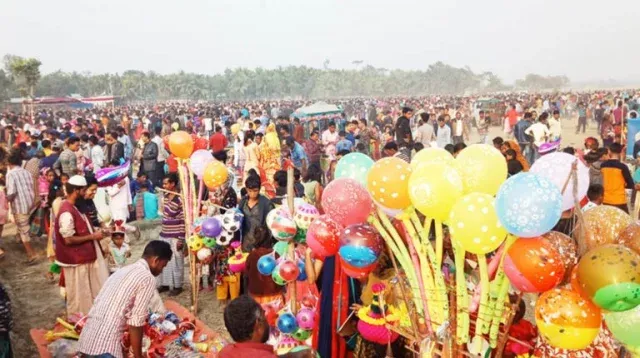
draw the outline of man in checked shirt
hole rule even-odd
[[[156,291],[156,276],[160,275],[163,269],[171,258],[172,252],[170,245],[164,241],[155,240],[150,242],[145,248],[141,259],[134,263],[122,268],[109,277],[100,291],[89,313],[87,321],[79,339],[78,350],[80,357],[101,358],[124,358],[121,342],[124,331],[128,328],[134,358],[142,358],[142,347],[143,327],[147,319],[151,299]]]

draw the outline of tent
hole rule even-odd
[[[291,114],[291,117],[296,117],[302,120],[309,120],[328,119],[332,118],[339,117],[343,111],[341,108],[335,105],[326,103],[326,102],[319,101],[309,106],[299,108],[295,112]]]

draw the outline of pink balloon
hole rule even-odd
[[[191,155],[189,164],[190,168],[193,172],[198,178],[202,178],[205,169],[208,164],[214,160],[213,155],[207,150],[201,149],[194,151]]]
[[[373,205],[372,199],[366,189],[354,179],[346,178],[339,178],[328,184],[323,193],[322,198],[322,206],[328,216],[339,224],[344,227],[354,224],[358,224],[366,222],[372,211]]]
[[[316,256],[322,257],[333,256],[338,252],[339,246],[339,238],[343,228],[337,223],[326,215],[321,215],[314,220],[309,227],[307,232],[306,243]]]

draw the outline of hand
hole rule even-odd
[[[126,259],[127,258],[131,257],[131,252],[129,251],[127,251],[125,255]]]
[[[359,304],[355,303],[353,304],[352,304],[350,308],[352,311],[356,311],[360,310],[363,306]]]
[[[177,243],[176,242],[176,247],[178,251],[181,251],[184,247],[184,243],[183,241],[179,239]]]
[[[120,181],[118,184],[117,184],[119,188],[123,187],[125,184],[125,180]]]

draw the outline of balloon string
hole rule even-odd
[[[456,271],[456,312],[457,322],[456,326],[457,330],[456,335],[458,344],[465,344],[468,340],[469,321],[468,304],[468,299],[464,269],[465,255],[465,251],[456,245],[454,245],[454,251]]]
[[[498,293],[494,303],[494,307],[491,312],[493,317],[490,329],[490,341],[491,347],[495,347],[497,344],[497,340],[499,328],[505,305],[505,296],[507,296],[509,287],[510,285],[503,268],[504,260],[510,247],[515,241],[516,237],[512,235],[508,235],[505,242],[503,252],[497,274],[495,279],[498,286]]]
[[[442,264],[443,250],[443,235],[442,224],[439,219],[434,219],[436,242],[435,265],[435,266],[439,268],[440,268]]]
[[[489,281],[488,268],[485,255],[477,255],[477,259],[479,266],[481,290],[481,301],[479,310],[477,315],[475,332],[477,337],[482,334],[488,333],[489,327],[487,320],[487,316],[490,314],[490,310],[488,306],[489,287]]]

